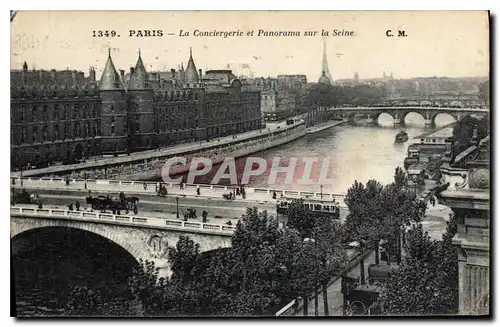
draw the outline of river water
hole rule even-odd
[[[271,163],[274,157],[281,157],[282,166],[289,164],[292,157],[296,157],[297,161],[294,176],[290,183],[287,183],[285,174],[278,174],[277,182],[270,181],[268,173],[252,178],[248,185],[252,187],[260,187],[296,190],[311,190],[336,193],[345,193],[355,180],[365,183],[370,179],[374,179],[384,184],[392,182],[396,166],[402,166],[409,144],[420,142],[415,137],[453,122],[453,117],[445,115],[439,115],[436,119],[436,127],[425,127],[423,118],[419,115],[409,113],[404,126],[393,126],[391,117],[382,114],[377,125],[368,125],[361,120],[354,125],[343,125],[331,128],[305,137],[278,148],[271,149],[260,154],[258,154]],[[301,184],[305,157],[318,157],[318,165],[313,165],[310,177],[313,183]],[[409,138],[408,142],[402,144],[394,143],[395,137],[402,130],[407,131]],[[322,169],[328,172],[326,176],[331,182],[323,184],[320,179]]]
[[[396,166],[402,167],[409,145],[419,141],[418,136],[427,132],[438,129],[453,122],[453,117],[446,115],[437,115],[435,127],[426,127],[423,119],[420,115],[411,113],[406,116],[405,124],[401,126],[393,126],[392,119],[389,115],[381,115],[377,125],[369,125],[363,120],[357,121],[355,125],[344,124],[313,134],[309,134],[305,137],[279,147],[250,155],[257,159],[243,158],[236,160],[235,169],[231,166],[214,166],[210,172],[195,179],[195,183],[206,183],[232,185],[236,184],[245,184],[251,187],[256,187],[295,190],[303,190],[329,193],[345,193],[355,180],[365,183],[370,179],[374,179],[384,184],[392,182]],[[249,163],[264,158],[265,171],[259,175],[251,176],[248,182],[241,182],[245,171],[258,169],[262,163]],[[404,143],[394,143],[395,137],[402,130],[408,132],[409,140]],[[229,177],[220,179],[216,177],[219,170],[230,176],[230,170],[236,170],[236,178],[231,181]],[[284,173],[273,174],[272,171],[277,167],[292,167],[288,176]],[[306,162],[316,160],[311,169],[306,170]],[[187,174],[183,174],[185,182]]]

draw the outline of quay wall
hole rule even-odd
[[[58,166],[51,172],[43,168],[39,174],[26,171],[23,176],[36,176],[69,177],[75,179],[110,179],[133,180],[152,180],[161,178],[163,164],[167,159],[175,157],[186,157],[187,165],[173,165],[170,170],[170,175],[173,176],[187,172],[192,158],[197,157],[210,158],[213,166],[222,163],[226,157],[239,158],[285,144],[305,136],[306,128],[302,121],[293,125],[280,127],[276,129],[264,131],[257,135],[220,142],[219,144],[200,145],[196,150],[182,150],[166,153],[159,152],[155,153],[148,152],[143,158],[121,158],[111,158],[116,160],[99,160],[81,165]]]

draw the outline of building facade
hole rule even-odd
[[[295,113],[296,104],[295,102],[296,98],[294,94],[287,92],[280,92],[273,90],[267,91],[261,91],[261,109],[264,120],[269,121],[277,121],[285,119],[291,116]]]
[[[123,70],[117,71],[109,53],[100,81],[96,81],[95,69],[91,67],[88,76],[81,72],[66,70],[62,71],[28,70],[26,62],[21,70],[11,70],[11,159],[13,170],[36,166],[41,167],[60,162],[71,163],[90,156],[123,154],[153,149],[179,143],[197,140],[205,140],[261,128],[261,91],[244,86],[228,70],[225,80],[202,79],[201,71],[197,71],[191,52],[186,70],[172,71],[168,73],[150,73],[146,70],[140,54],[137,63],[126,76]]]

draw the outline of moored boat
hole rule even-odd
[[[405,131],[401,131],[401,132],[397,134],[395,139],[395,143],[403,143],[407,141],[408,141],[409,138],[407,133]]]

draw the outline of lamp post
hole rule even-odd
[[[176,198],[176,217],[179,218],[179,205],[178,201],[179,203],[179,199],[177,196]]]
[[[323,196],[322,192],[322,188],[323,189],[322,185],[320,185],[320,196],[322,200],[322,194]]]
[[[310,242],[314,243],[315,251],[315,271],[314,292],[315,312],[315,316],[319,316],[318,305],[318,282],[319,276],[318,255],[317,241],[313,238],[306,238],[305,237],[304,242]]]

